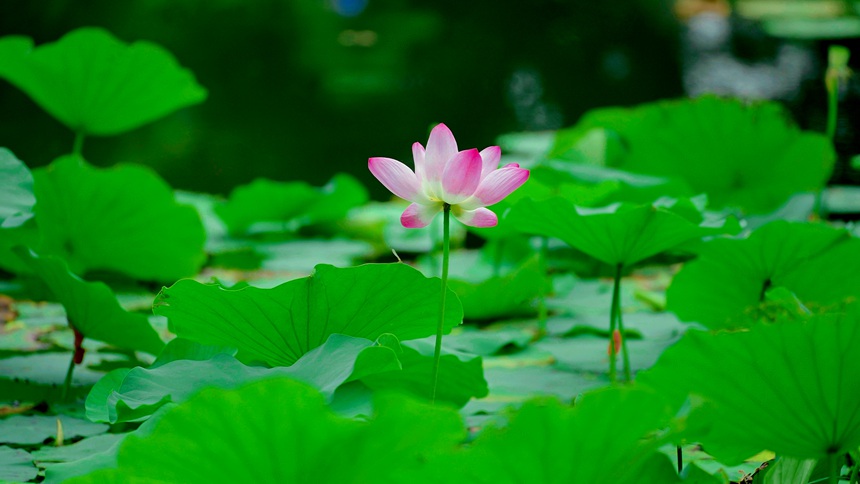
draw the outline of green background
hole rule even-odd
[[[103,26],[123,41],[150,40],[167,48],[210,91],[208,100],[132,132],[109,138],[87,138],[83,154],[97,166],[129,161],[154,167],[175,188],[226,194],[233,187],[261,176],[279,180],[305,180],[319,186],[340,170],[357,175],[379,200],[388,196],[365,168],[369,156],[389,156],[411,164],[411,143],[425,140],[432,124],[446,122],[463,148],[491,146],[498,134],[512,131],[556,128],[572,124],[587,109],[610,104],[625,105],[681,95],[676,23],[668,1],[640,0],[619,4],[588,1],[539,0],[530,2],[365,0],[84,0],[5,0],[0,3],[0,35],[27,35],[42,45],[80,26]],[[71,149],[73,135],[10,84],[0,80],[0,141],[31,167],[44,165]]]

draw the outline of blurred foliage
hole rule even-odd
[[[444,121],[462,134],[462,147],[487,145],[501,132],[554,128],[573,123],[586,109],[609,104],[622,106],[681,94],[671,3],[640,0],[623,6],[581,0],[541,0],[534,2],[479,2],[380,0],[223,0],[47,1],[5,0],[0,5],[0,35],[27,35],[38,44],[53,41],[79,26],[102,26],[124,41],[148,40],[163,46],[210,92],[206,102],[118,137],[87,139],[85,155],[99,166],[131,161],[153,167],[174,187],[225,194],[235,186],[262,176],[283,181],[301,179],[320,186],[339,170],[354,174],[382,198],[384,194],[365,168],[370,155],[409,159],[403,149],[434,122]],[[2,81],[0,88],[0,146],[9,146],[33,168],[71,150],[72,135],[13,86]]]

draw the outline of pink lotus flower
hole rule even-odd
[[[453,133],[443,124],[438,124],[431,132],[426,149],[417,141],[412,148],[415,166],[414,172],[404,164],[391,158],[373,157],[368,160],[368,166],[373,175],[391,192],[401,198],[413,202],[401,215],[402,226],[409,228],[419,228],[427,226],[446,204],[450,205],[452,214],[464,224],[476,227],[491,227],[497,225],[498,221],[496,214],[485,207],[499,202],[524,183],[529,178],[529,171],[514,163],[498,168],[502,152],[498,146],[491,146],[479,152],[475,149],[459,151]]]

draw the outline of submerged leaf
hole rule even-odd
[[[22,449],[16,449],[6,446],[0,446],[0,481],[24,482],[37,478],[38,470],[33,463],[34,457]]]
[[[83,440],[70,445],[56,446],[45,446],[41,448],[33,453],[33,458],[40,462],[67,462],[76,461],[107,450],[114,446],[125,437],[125,434],[119,434],[107,433],[89,437]]]
[[[0,420],[0,443],[8,443],[20,445],[33,445],[40,444],[45,440],[57,437],[58,421],[60,419],[64,438],[69,439],[80,436],[85,437],[105,433],[108,429],[107,425],[99,423],[94,423],[64,415],[58,416],[32,415],[27,416],[16,415]]]
[[[203,343],[236,347],[241,361],[262,361],[273,366],[286,366],[294,363],[304,354],[322,344],[333,332],[373,340],[385,333],[390,333],[402,340],[415,339],[434,334],[436,330],[441,286],[437,279],[428,279],[416,270],[403,264],[369,264],[350,268],[319,265],[311,276],[290,281],[271,289],[248,287],[236,291],[188,280],[180,281],[160,293],[154,304],[154,312],[168,318],[171,330],[180,336]],[[449,289],[444,325],[447,332],[462,321],[462,310],[454,294]]]
[[[197,84],[191,72],[180,67],[172,55],[161,47],[149,42],[139,41],[129,45],[118,40],[105,30],[98,28],[80,28],[67,34],[55,42],[35,47],[31,38],[16,36],[0,37],[0,76],[24,91],[40,106],[76,133],[99,135],[111,135],[130,130],[162,117],[180,108],[202,102],[207,96],[206,90]]]

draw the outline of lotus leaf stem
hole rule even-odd
[[[60,401],[65,402],[70,392],[73,377],[74,369],[76,365],[76,352],[73,352],[70,361],[66,374],[61,394]]]
[[[829,453],[827,458],[828,462],[828,484],[837,484],[840,476],[839,456],[835,453]]]
[[[78,131],[75,136],[73,144],[73,149],[71,153],[77,156],[82,156],[82,151],[85,135],[82,131]]]
[[[860,452],[855,453],[849,452],[851,459],[853,465],[850,473],[849,484],[860,482]]]

